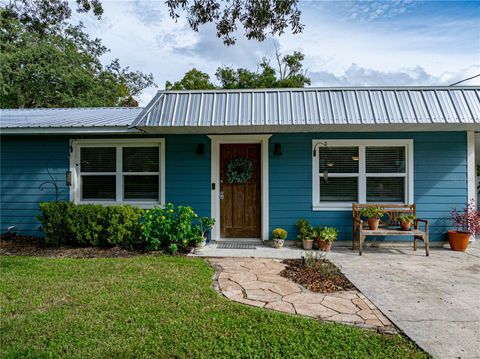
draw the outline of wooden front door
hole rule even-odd
[[[220,144],[220,226],[222,238],[261,238],[261,144]],[[244,158],[250,160],[253,165],[253,173],[249,181],[245,183],[239,183],[229,184],[227,177],[227,166],[230,161],[237,158]]]

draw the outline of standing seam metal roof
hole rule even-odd
[[[467,87],[388,87],[324,88],[282,89],[171,91],[159,91],[130,127],[156,127],[199,126],[205,127],[224,126],[257,126],[293,125],[404,124],[480,124],[480,87]]]
[[[0,110],[0,128],[70,128],[93,127],[126,127],[133,123],[133,122],[141,112],[142,108],[125,107],[109,108],[52,108],[30,109],[4,109]]]

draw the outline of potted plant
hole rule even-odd
[[[473,200],[468,203],[466,207],[460,212],[455,209],[452,210],[451,215],[451,219],[458,230],[448,230],[448,238],[451,249],[455,251],[464,251],[467,249],[470,238],[480,233],[480,226],[479,211],[476,210],[475,202]]]
[[[202,217],[199,219],[199,223],[196,227],[196,233],[194,237],[194,239],[197,248],[204,248],[206,244],[207,238],[207,234],[213,227],[215,223],[215,219],[207,217]]]
[[[381,219],[384,213],[383,209],[379,207],[371,206],[372,207],[363,208],[361,211],[361,216],[367,218],[368,222],[369,229],[372,230],[377,230],[379,226],[380,219]]]
[[[277,248],[282,248],[287,237],[288,233],[287,231],[282,228],[277,228],[272,231],[272,235],[274,243],[274,247]]]
[[[317,231],[318,235],[317,238],[317,242],[320,250],[323,251],[327,252],[331,250],[332,243],[337,239],[338,235],[338,231],[336,228],[332,227],[326,227],[319,229],[318,227]]]
[[[416,216],[412,214],[408,213],[402,213],[404,214],[400,214],[397,219],[400,223],[401,229],[404,231],[410,231],[410,227],[411,227],[416,218]]]
[[[301,240],[303,244],[303,248],[306,250],[310,250],[312,249],[315,236],[316,236],[313,228],[308,221],[304,219],[301,219],[296,222],[296,226],[298,230],[297,239]]]

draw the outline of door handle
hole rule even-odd
[[[224,198],[224,193],[225,192],[221,191],[220,190],[219,195],[220,200],[223,200]]]

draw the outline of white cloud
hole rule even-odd
[[[346,1],[342,2],[316,2],[302,3],[302,20],[306,25],[304,33],[297,35],[285,34],[275,39],[284,53],[300,49],[306,56],[304,61],[315,86],[379,85],[428,85],[449,84],[480,71],[480,40],[477,19],[459,14],[448,16],[433,13],[430,17],[414,16],[424,3],[399,1],[366,1],[359,2]],[[213,76],[217,67],[224,65],[254,69],[264,55],[272,59],[274,52],[274,41],[270,38],[262,43],[245,39],[240,31],[236,46],[225,47],[221,39],[217,39],[214,25],[202,26],[198,33],[192,31],[182,17],[177,23],[169,17],[168,10],[163,1],[106,1],[103,20],[97,21],[84,15],[75,16],[85,22],[88,32],[100,38],[111,51],[105,58],[105,62],[118,57],[122,65],[153,74],[158,85],[162,89],[166,80],[175,81],[181,78],[185,72],[194,67]],[[141,97],[141,104],[145,105],[157,89],[147,89]]]

